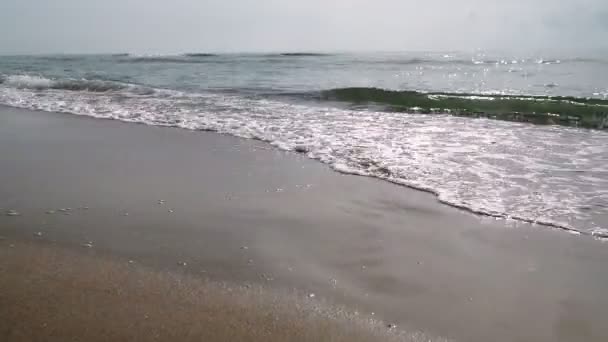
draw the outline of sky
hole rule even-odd
[[[207,52],[348,51],[446,51],[479,49],[528,50],[557,49],[608,49],[608,0],[317,0],[23,0],[0,0],[0,54],[57,53],[96,53],[119,52],[144,53]]]

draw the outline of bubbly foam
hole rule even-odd
[[[8,86],[19,88],[40,89],[51,88],[53,84],[53,81],[47,78],[42,77],[38,76],[22,75],[11,75],[4,78],[3,83]]]
[[[481,214],[549,225],[589,235],[598,234],[608,228],[601,223],[608,215],[608,136],[607,132],[552,126],[538,126],[482,119],[471,119],[438,114],[431,115],[349,110],[287,103],[266,99],[214,93],[187,93],[153,88],[148,93],[138,93],[136,85],[120,84],[120,88],[104,91],[83,87],[78,91],[57,85],[70,81],[53,81],[27,76],[9,76],[0,87],[0,103],[23,108],[69,113],[195,130],[210,130],[242,137],[263,140],[281,149],[299,152],[328,164],[337,171],[380,178],[392,182],[432,192],[437,195],[441,202]]]
[[[126,90],[135,94],[145,95],[155,93],[154,89],[148,87],[132,84],[128,84],[117,82],[101,80],[73,79],[69,79],[55,80],[39,76],[25,75],[12,75],[5,76],[2,83],[6,86],[21,89],[41,90],[50,89],[77,91],[100,92],[108,92]]]

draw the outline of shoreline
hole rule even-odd
[[[532,219],[520,216],[497,213],[472,208],[442,199],[440,194],[435,190],[410,184],[409,183],[375,174],[368,174],[364,172],[356,170],[344,170],[322,161],[315,157],[308,157],[305,151],[291,150],[287,150],[274,145],[269,146],[268,142],[257,138],[247,138],[229,133],[221,132],[211,129],[192,129],[171,125],[153,125],[143,122],[127,121],[110,117],[98,117],[68,112],[52,112],[16,107],[0,104],[0,109],[30,111],[48,113],[61,116],[65,115],[87,119],[99,120],[116,121],[127,124],[134,124],[155,127],[184,130],[192,132],[197,132],[210,133],[246,141],[262,142],[265,147],[269,149],[276,149],[287,154],[302,155],[313,161],[321,164],[330,170],[344,175],[365,177],[386,182],[415,191],[421,192],[432,195],[438,203],[474,215],[491,218],[505,220],[506,225],[511,224],[507,221],[515,221],[515,224],[526,224],[537,225],[551,229],[561,231],[575,235],[580,235],[603,241],[608,241],[608,232],[604,229],[599,228],[593,231],[586,231],[558,221],[548,221]],[[586,129],[588,128],[571,127],[578,129]],[[257,149],[264,149],[264,147],[258,146]]]
[[[154,126],[132,125],[117,120],[99,120],[89,117],[0,107],[0,178],[0,208],[17,210],[21,216],[0,216],[0,235],[11,241],[35,241],[79,254],[93,253],[98,256],[127,260],[164,274],[184,272],[193,277],[259,286],[269,291],[294,291],[313,294],[329,304],[370,315],[409,331],[422,331],[460,341],[569,341],[575,338],[599,342],[608,337],[608,330],[602,322],[608,302],[604,295],[608,281],[608,251],[602,242],[523,223],[485,218],[439,203],[434,195],[374,178],[339,174],[321,163],[298,154],[269,148],[266,143],[213,133]]]

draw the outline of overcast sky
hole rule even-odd
[[[302,0],[0,0],[0,54],[37,53],[73,53],[120,52],[153,53],[196,52],[320,51],[399,50],[468,50],[476,48],[497,49],[553,49],[608,48],[608,0]]]

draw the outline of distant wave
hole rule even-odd
[[[182,57],[133,57],[119,61],[122,63],[166,63],[187,64],[197,64],[204,63],[204,61],[198,60],[189,59]]]
[[[293,52],[289,53],[282,53],[276,54],[276,56],[289,57],[321,57],[332,56],[332,54],[322,53],[299,52],[298,52]]]
[[[413,65],[473,65],[500,64],[502,63],[507,64],[511,64],[512,60],[508,62],[499,60],[481,59],[465,59],[443,58],[419,57],[407,57],[399,56],[397,57],[390,57],[366,60],[362,63],[381,64]]]
[[[195,64],[206,63],[207,61],[206,59],[210,57],[217,57],[218,55],[207,53],[184,53],[186,54],[168,55],[137,55],[133,54],[121,55],[118,61],[121,63],[164,63],[187,64]]]
[[[182,55],[188,57],[214,57],[218,56],[217,54],[205,53],[186,53]]]
[[[293,52],[295,53],[282,53],[260,54],[239,54],[225,55],[210,53],[186,53],[180,54],[158,55],[121,54],[111,55],[115,57],[127,57],[132,61],[168,62],[183,62],[192,61],[197,58],[218,57],[296,57],[318,57],[333,56],[333,54],[323,53]]]
[[[443,92],[427,93],[412,91],[399,91],[374,88],[338,88],[320,92],[320,100],[345,102],[358,105],[368,103],[384,105],[391,111],[408,111],[424,113],[440,112],[468,116],[482,116],[514,121],[520,121],[544,124],[564,124],[568,125],[572,123],[586,127],[601,128],[608,126],[606,118],[608,114],[608,100],[573,97],[530,96],[474,94],[470,93],[447,93]]]
[[[476,57],[468,58],[438,57],[410,57],[397,56],[393,57],[389,57],[365,60],[363,63],[380,64],[415,65],[454,65],[473,66],[478,65],[482,66],[497,65],[545,65],[575,63],[598,63],[603,64],[608,63],[608,60],[588,58],[567,58],[563,59],[549,58],[480,58]]]
[[[264,62],[274,62],[296,60],[303,58],[319,58],[336,56],[338,54],[309,52],[292,52],[261,54],[217,54],[201,52],[191,52],[180,54],[153,55],[120,53],[108,55],[54,55],[38,57],[45,60],[64,62],[77,61],[90,58],[112,58],[118,63],[167,63],[180,64],[219,63],[223,62],[238,63],[242,57],[248,60],[257,58]],[[424,55],[414,56],[394,55],[378,56],[367,59],[360,59],[355,55],[343,54],[347,58],[352,57],[354,63],[378,65],[386,64],[397,65],[460,66],[480,67],[499,66],[526,66],[565,64],[573,63],[580,64],[608,64],[608,59],[574,57],[576,58],[547,58],[543,57],[531,58],[484,57],[476,56],[472,57],[456,56],[428,56]]]
[[[49,56],[43,56],[39,58],[45,60],[49,61],[70,62],[75,61],[79,61],[87,57],[88,56],[82,55],[53,55]]]

